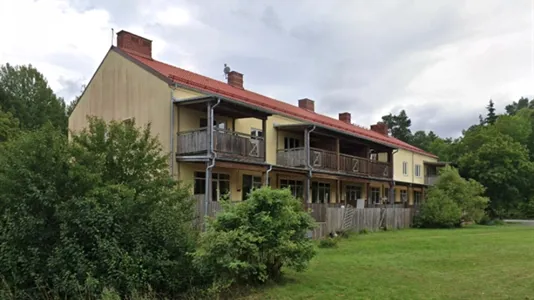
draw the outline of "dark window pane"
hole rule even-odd
[[[246,200],[246,199],[251,191],[252,189],[252,176],[250,175],[243,175],[242,180],[242,200]]]
[[[228,174],[219,174],[219,179],[225,180],[229,180],[230,179],[230,175]]]
[[[194,184],[194,194],[196,195],[205,194],[205,180],[203,179],[195,179]]]
[[[200,126],[198,127],[202,128],[207,127],[207,119],[205,118],[201,118],[200,121]]]

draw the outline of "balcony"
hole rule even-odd
[[[214,129],[213,133],[214,151],[217,155],[217,158],[222,158],[226,159],[253,162],[265,162],[265,150],[263,138],[250,136],[250,135],[238,132],[220,129]],[[188,131],[179,132],[177,135],[177,156],[187,156],[208,155],[209,140],[207,128],[201,128]]]
[[[351,175],[358,175],[367,177],[384,178],[391,179],[392,175],[391,164],[386,162],[382,162],[345,154],[339,154],[339,165],[338,162],[338,154],[333,151],[324,150],[316,148],[310,148],[310,165],[313,169],[329,171]],[[303,146],[298,148],[284,149],[277,151],[277,164],[283,166],[299,168],[307,168],[306,161],[306,152]]]

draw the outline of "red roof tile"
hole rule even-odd
[[[309,111],[290,104],[249,91],[233,87],[223,82],[210,78],[170,65],[137,54],[123,49],[119,49],[123,52],[146,66],[178,83],[197,89],[227,97],[235,100],[267,109],[276,112],[288,115],[307,121],[346,132],[378,143],[393,146],[437,158],[437,156],[390,136],[386,136],[371,130],[348,124],[342,121]]]

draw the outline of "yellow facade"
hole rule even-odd
[[[425,161],[432,162],[436,162],[438,161],[435,157],[427,156],[421,154],[406,150],[402,149],[398,149],[393,155],[393,159],[394,179],[397,182],[408,183],[412,183],[421,185],[425,184],[424,163]],[[420,170],[419,174],[416,174],[416,167]]]

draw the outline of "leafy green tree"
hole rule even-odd
[[[57,97],[49,86],[44,76],[36,69],[32,65],[24,66],[14,66],[7,64],[0,67],[0,88],[5,92],[6,96],[0,99],[0,105],[6,112],[10,112],[15,118],[19,120],[21,129],[25,130],[29,129],[31,130],[39,128],[48,122],[50,122],[65,133],[67,132],[68,123],[65,105],[63,99]]]
[[[523,145],[528,145],[529,138],[532,134],[531,113],[530,109],[525,109],[513,115],[503,115],[498,118],[494,124],[497,131],[501,133],[509,136],[515,141]]]
[[[459,150],[462,154],[458,161],[460,172],[466,176],[475,179],[487,188],[486,195],[490,197],[491,201],[491,206],[493,214],[500,214],[504,211],[510,211],[518,208],[519,204],[524,201],[528,197],[532,190],[530,184],[534,170],[534,165],[529,159],[529,154],[527,148],[516,141],[511,137],[500,132],[493,126],[481,127],[468,133],[462,140],[460,144]]]
[[[461,209],[456,202],[453,201],[443,190],[437,189],[431,189],[426,197],[425,201],[422,205],[419,213],[415,218],[414,222],[417,227],[428,228],[448,228],[459,227],[461,224],[461,219],[462,213]]]
[[[485,120],[484,120],[486,124],[494,124],[497,119],[497,116],[495,111],[494,102],[490,99],[488,106],[486,108],[488,112],[487,113]]]
[[[129,297],[133,291],[143,292],[150,288],[162,296],[178,295],[194,283],[196,278],[189,253],[194,251],[196,239],[192,226],[192,213],[190,189],[175,182],[169,174],[167,162],[156,139],[150,136],[150,127],[140,130],[132,123],[106,123],[97,119],[91,119],[89,128],[73,137],[72,142],[68,142],[66,136],[49,124],[38,130],[27,132],[0,148],[0,271],[6,284],[17,291],[16,299],[35,299],[43,297],[43,291],[35,287],[49,288],[60,299],[78,298],[82,289],[96,296],[106,287],[119,292],[124,297]]]
[[[282,267],[289,267],[299,271],[304,270],[315,253],[313,242],[307,236],[307,232],[315,226],[315,222],[309,214],[303,210],[300,201],[294,198],[288,189],[276,190],[266,187],[252,191],[247,200],[233,205],[229,203],[225,203],[223,212],[219,213],[214,220],[210,220],[207,231],[202,235],[200,247],[196,254],[196,261],[205,276],[211,277],[218,281],[228,280],[239,283],[264,282],[270,279],[275,279],[280,276]]]
[[[534,108],[534,100],[529,101],[529,99],[525,97],[521,97],[517,102],[514,101],[513,103],[506,106],[505,109],[507,114],[509,115],[513,115],[517,113],[519,111],[525,108]]]
[[[389,114],[382,117],[383,122],[387,124],[392,136],[401,140],[405,142],[410,143],[412,136],[411,129],[410,131],[411,121],[404,110],[400,110],[402,111],[397,115]]]

